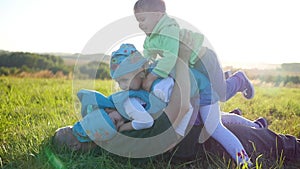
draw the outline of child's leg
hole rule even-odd
[[[195,63],[194,68],[198,70],[202,73],[206,75],[209,79],[211,83],[212,87],[218,94],[220,101],[224,102],[228,100],[232,97],[238,92],[242,92],[247,91],[244,95],[247,99],[251,99],[254,95],[254,90],[252,85],[249,80],[245,75],[244,73],[240,72],[237,73],[225,80],[224,74],[222,68],[215,52],[210,49],[207,49],[206,52],[202,58],[201,58]]]
[[[216,55],[212,50],[207,48],[205,54],[195,63],[194,68],[202,73],[207,76],[207,77],[211,83],[212,87],[218,95],[221,102],[222,101],[226,101],[227,90],[226,87],[226,83],[223,71]]]
[[[223,124],[238,124],[247,126],[251,127],[260,128],[262,127],[256,123],[255,122],[238,115],[231,113],[226,113],[222,112],[221,115],[221,120]]]
[[[254,96],[254,88],[252,84],[244,72],[240,71],[238,71],[227,79],[226,82],[227,87],[226,96],[226,100],[230,99],[233,96],[238,92],[243,92],[243,96],[247,99],[252,99]]]
[[[226,150],[233,159],[236,160],[237,164],[241,164],[245,162],[245,161],[251,165],[250,159],[249,158],[243,146],[237,137],[224,126],[223,125],[220,120],[220,112],[218,103],[214,104],[200,107],[200,114],[205,126],[207,133],[220,143]],[[204,132],[201,132],[199,139],[200,142],[206,140],[201,140]]]

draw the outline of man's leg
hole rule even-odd
[[[289,135],[276,134],[276,133],[266,128],[258,129],[253,128],[240,125],[229,124],[225,126],[237,136],[244,146],[247,152],[250,154],[256,150],[259,153],[266,153],[275,158],[279,158],[281,154],[283,151],[283,155],[287,161],[295,161],[300,162],[300,140],[293,136]],[[255,150],[254,148],[253,146],[255,146]]]

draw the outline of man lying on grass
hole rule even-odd
[[[187,64],[188,60],[182,57],[183,63],[178,59],[176,66],[176,83],[168,105],[156,119],[152,127],[144,130],[136,130],[124,131],[120,133],[116,130],[119,123],[122,123],[123,118],[117,118],[111,115],[119,114],[114,110],[102,108],[88,113],[83,113],[83,119],[80,123],[76,123],[75,126],[70,126],[58,129],[54,137],[54,144],[58,146],[66,146],[72,150],[78,150],[87,151],[98,146],[105,149],[114,154],[127,157],[136,158],[153,156],[164,153],[172,153],[173,159],[190,160],[195,159],[197,154],[203,154],[203,149],[198,148],[200,144],[198,143],[199,137],[202,132],[203,124],[198,116],[193,119],[188,133],[182,140],[178,138],[174,130],[174,126],[179,119],[176,117],[181,117],[189,110],[190,94],[191,87],[189,73]],[[277,158],[278,153],[269,153],[272,152],[281,152],[287,161],[299,161],[300,155],[299,141],[295,137],[279,135],[265,128],[267,124],[258,126],[245,125],[245,123],[232,123],[237,116],[232,115],[229,119],[232,118],[231,122],[225,124],[240,140],[248,153],[251,154],[256,150],[255,154],[260,153],[269,154],[273,157]],[[224,151],[221,146],[210,140],[203,144],[208,151],[216,151],[223,155]],[[194,108],[196,116],[198,113],[198,108]],[[226,115],[222,115],[222,121],[225,121]],[[98,126],[104,130],[95,130]],[[180,89],[184,89],[183,93]],[[88,109],[84,105],[84,109]]]
[[[74,136],[73,126],[70,126],[58,129],[53,140],[55,145],[59,147],[66,146],[72,150],[83,151],[87,151],[98,146],[103,147],[110,152],[120,155],[128,157],[127,153],[131,154],[143,152],[147,154],[150,150],[158,147],[162,147],[161,151],[152,152],[147,155],[150,156],[154,156],[167,151],[172,154],[173,160],[193,160],[197,158],[197,154],[204,154],[203,150],[198,142],[198,139],[203,126],[198,116],[195,122],[199,122],[191,125],[191,129],[183,140],[177,140],[176,134],[172,127],[173,123],[180,112],[184,112],[188,110],[189,102],[186,102],[186,108],[181,102],[181,100],[189,100],[189,95],[181,94],[178,85],[175,85],[171,100],[160,116],[155,120],[154,124],[151,128],[143,130],[139,130],[125,131],[121,133],[121,137],[116,136],[117,131],[111,133],[106,131],[106,135],[100,137],[106,141],[100,142],[92,142],[98,136],[92,134],[88,135],[95,138],[80,137],[87,135],[86,133],[76,134]],[[225,123],[225,126],[233,132],[240,140],[246,149],[250,154],[267,154],[271,157],[278,158],[278,154],[282,154],[286,161],[300,161],[300,140],[292,136],[277,134],[266,128],[255,128],[245,124]],[[203,145],[207,151],[218,152],[221,156],[225,151],[221,146],[210,139],[203,144]],[[166,144],[161,145],[157,142],[153,142],[141,139],[132,141],[132,138],[150,138],[159,135],[168,130],[167,138],[159,139]],[[179,77],[185,77],[188,72],[181,68],[177,77],[177,83],[182,83],[182,79]],[[85,119],[96,120],[95,113],[90,113],[85,116]],[[235,115],[229,116],[226,114],[221,117],[224,118],[235,118]],[[97,110],[96,113],[107,114],[102,110]],[[117,126],[118,120],[114,120],[113,124]],[[176,147],[171,150],[171,146],[176,144]],[[110,144],[113,146],[105,146]],[[189,84],[184,87],[189,87]],[[117,148],[118,152],[116,153],[115,152]]]

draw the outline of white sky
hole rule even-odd
[[[179,18],[188,22],[199,29],[206,37],[212,45],[222,62],[261,63],[269,63],[300,62],[300,45],[299,41],[300,37],[300,6],[298,0],[165,0],[168,14]],[[115,21],[122,18],[133,14],[133,6],[136,0],[107,0],[103,1],[99,0],[0,0],[0,49],[10,51],[53,52],[80,53],[91,37],[102,28]],[[139,44],[134,43],[138,48],[142,46],[142,42]]]

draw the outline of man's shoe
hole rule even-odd
[[[266,119],[264,117],[260,117],[253,122],[257,124],[261,127],[259,128],[268,128],[268,124]]]
[[[240,116],[242,115],[242,111],[238,108],[237,108],[233,110],[228,113],[232,113]]]

